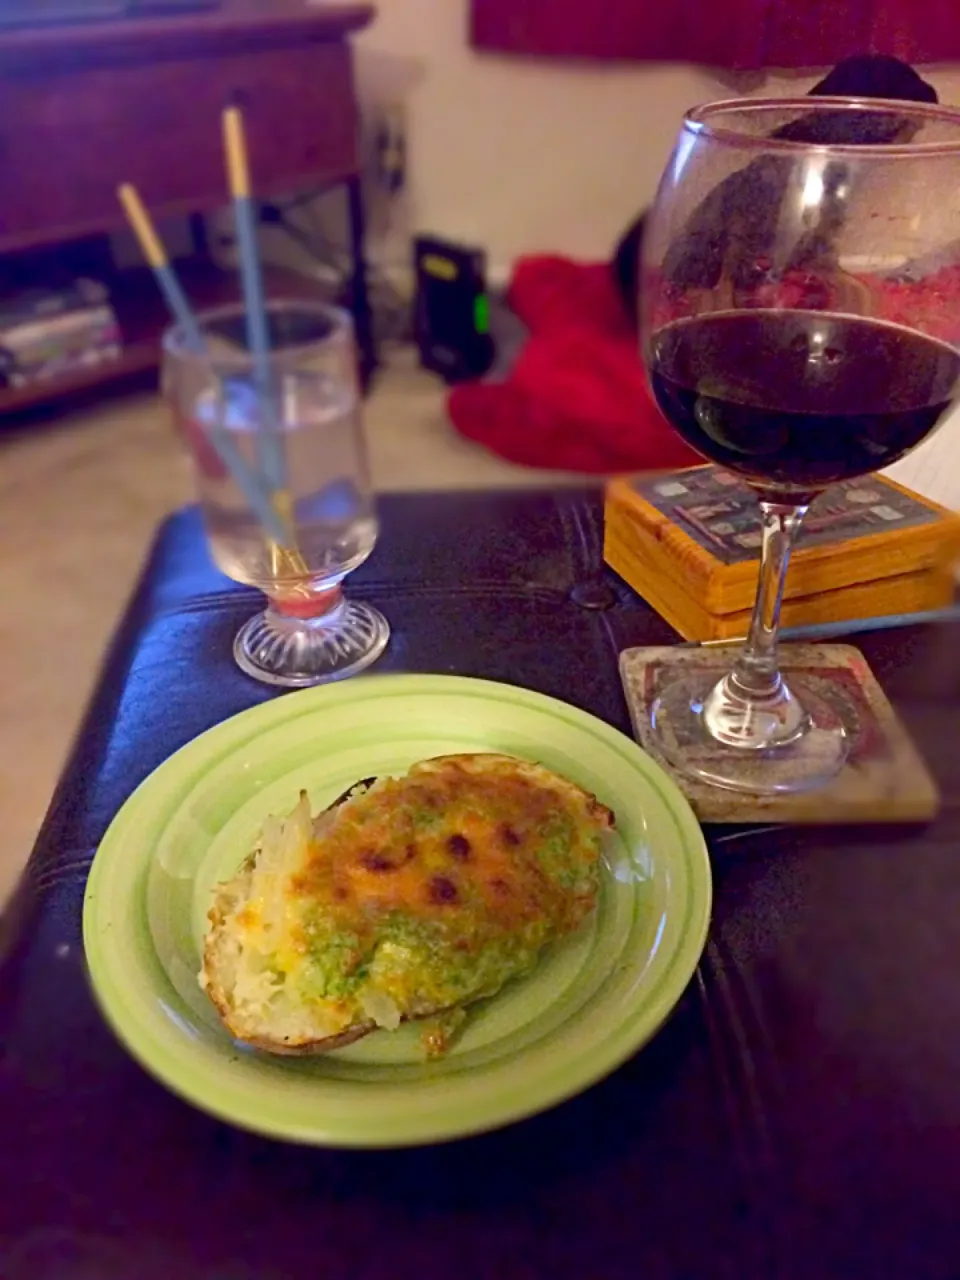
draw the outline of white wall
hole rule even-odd
[[[817,75],[725,76],[705,69],[678,65],[574,66],[477,54],[467,44],[467,0],[379,0],[376,23],[357,40],[357,68],[362,103],[403,101],[407,123],[409,186],[391,214],[387,232],[375,216],[374,256],[387,264],[406,262],[409,231],[428,230],[485,245],[494,274],[502,274],[520,252],[553,250],[588,258],[606,257],[632,216],[650,201],[682,111],[697,102],[744,93],[804,93]],[[960,68],[926,71],[945,102],[960,102]]]

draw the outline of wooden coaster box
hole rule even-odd
[[[604,554],[606,561],[686,639],[703,641],[742,637],[747,630],[757,585],[760,537],[759,513],[755,496],[737,478],[711,465],[656,476],[613,479],[606,489]],[[935,609],[951,604],[955,595],[955,567],[960,559],[960,517],[884,477],[870,476],[831,487],[812,504],[791,560],[781,618],[783,626],[811,625]]]

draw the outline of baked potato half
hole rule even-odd
[[[547,944],[577,929],[596,905],[602,833],[613,826],[614,815],[592,795],[542,766],[502,754],[463,754],[422,760],[400,778],[365,779],[313,820],[306,792],[288,818],[267,820],[258,845],[233,878],[217,887],[209,916],[200,981],[234,1038],[277,1054],[320,1053],[343,1046],[379,1028],[394,1029],[404,1020],[441,1018],[427,1039],[433,1052],[443,1051],[444,1026],[452,1026],[461,1010],[532,968]]]

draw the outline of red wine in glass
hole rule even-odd
[[[746,478],[762,494],[766,491],[807,501],[827,485],[884,468],[917,446],[946,417],[960,388],[960,354],[954,347],[917,331],[875,319],[813,311],[758,309],[707,314],[674,322],[652,336],[649,368],[652,387],[661,410],[679,433],[703,456]]]

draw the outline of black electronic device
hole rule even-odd
[[[486,260],[482,250],[430,236],[420,236],[414,240],[416,287],[414,327],[421,365],[453,383],[482,377],[492,366],[495,350],[489,327],[489,309],[485,278]]]

